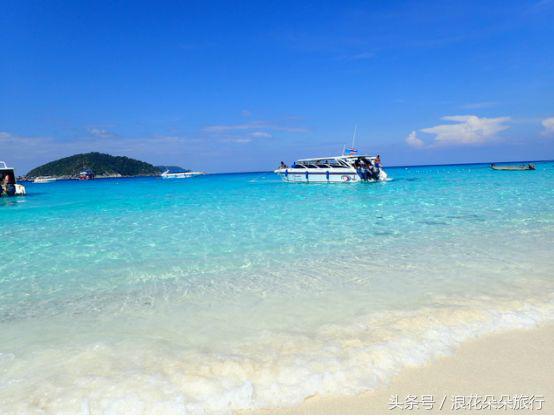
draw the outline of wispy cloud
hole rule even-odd
[[[431,134],[435,136],[433,145],[469,145],[482,144],[496,138],[498,133],[509,128],[506,124],[511,119],[508,117],[486,118],[473,115],[456,115],[454,116],[446,116],[441,118],[442,120],[454,122],[453,124],[443,124],[427,128],[421,129],[420,132]]]
[[[215,140],[222,142],[242,144],[249,143],[257,140],[273,138],[277,133],[305,133],[310,130],[293,124],[294,120],[290,120],[286,122],[279,123],[261,120],[254,120],[243,123],[210,125],[203,128],[202,132]]]
[[[306,128],[300,127],[294,124],[295,119],[280,123],[260,120],[243,123],[211,125],[204,127],[202,131],[214,139],[223,142],[243,144],[262,139],[269,139],[274,137],[278,133],[306,133],[310,131]]]
[[[232,132],[233,131],[247,130],[263,128],[268,128],[268,123],[261,121],[254,121],[246,123],[230,124],[214,125],[207,126],[203,129],[205,132],[214,133]]]
[[[554,7],[554,0],[539,0],[530,6],[527,10],[527,12],[532,13],[537,13],[542,12],[550,8],[550,7]]]
[[[57,158],[69,156],[78,153],[95,151],[117,155],[123,155],[140,159],[153,163],[170,161],[178,158],[184,161],[194,148],[195,154],[213,152],[213,147],[206,150],[206,144],[199,143],[202,139],[177,136],[156,136],[129,138],[117,136],[103,137],[90,135],[79,137],[74,137],[70,140],[44,136],[24,136],[6,132],[0,132],[0,145],[5,153],[10,155],[9,162],[23,171]]]
[[[109,138],[114,137],[117,135],[106,129],[95,127],[89,127],[87,130],[89,134],[95,137],[102,138]]]
[[[416,131],[412,131],[406,138],[405,141],[410,147],[417,148],[422,148],[426,145],[425,144],[422,140],[417,137]]]
[[[363,51],[365,52],[354,53],[340,56],[338,59],[348,61],[356,61],[369,60],[374,58],[375,54],[373,52]]]
[[[223,142],[230,143],[244,144],[252,142],[254,140],[251,136],[247,136],[243,137],[239,136],[235,137],[236,136],[230,136],[221,138],[222,143]]]
[[[274,137],[271,133],[264,131],[253,131],[255,132],[250,132],[245,135],[241,136],[230,135],[222,136],[219,140],[223,142],[234,143],[242,144],[249,143],[255,140],[260,139],[268,139]]]
[[[541,121],[541,123],[543,127],[542,135],[547,136],[554,136],[554,117],[550,117],[545,119]]]
[[[303,127],[292,126],[288,125],[265,121],[254,121],[246,123],[231,124],[219,125],[212,125],[208,126],[203,129],[205,132],[218,133],[237,131],[246,130],[255,130],[264,129],[268,130],[285,132],[296,133],[305,133],[309,131],[309,130]]]
[[[498,104],[496,103],[498,102],[490,101],[485,101],[481,102],[477,102],[465,104],[461,106],[461,108],[466,109],[480,109],[493,107]]]
[[[262,131],[256,131],[251,133],[251,136],[255,138],[271,138],[272,136],[272,134],[268,132]]]

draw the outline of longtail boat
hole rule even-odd
[[[510,171],[520,171],[531,170],[535,170],[536,168],[534,164],[520,165],[497,165],[493,163],[493,164],[490,165],[491,169],[495,170]]]

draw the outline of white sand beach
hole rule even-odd
[[[545,325],[531,330],[518,330],[486,336],[463,344],[454,355],[438,359],[423,367],[411,368],[403,371],[393,379],[390,385],[376,391],[364,393],[353,397],[324,397],[316,396],[306,399],[302,405],[294,408],[265,410],[261,413],[326,414],[371,414],[436,413],[459,414],[475,413],[484,414],[524,414],[535,413],[550,414],[554,413],[554,325]],[[492,396],[492,400],[501,400],[503,396],[510,396],[504,408],[488,409],[482,406],[472,410],[469,406],[459,410],[455,410],[456,402],[460,407],[460,396],[472,396],[476,399]],[[412,409],[408,409],[409,396],[416,397],[410,401],[419,404]],[[399,406],[391,410],[394,395],[397,395]],[[430,410],[430,398],[422,400],[422,396],[431,396],[435,402]]]

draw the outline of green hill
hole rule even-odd
[[[29,177],[45,176],[66,177],[75,177],[85,168],[91,169],[96,175],[107,176],[125,176],[160,175],[160,170],[148,163],[122,156],[113,156],[106,154],[95,152],[91,153],[79,154],[53,161],[40,166],[29,171],[27,175]]]

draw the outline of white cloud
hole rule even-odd
[[[205,127],[204,130],[205,132],[214,133],[221,133],[244,130],[259,130],[261,129],[278,131],[298,133],[304,133],[310,131],[305,128],[274,123],[266,121],[251,121],[253,122],[224,125],[213,125]]]
[[[227,137],[222,139],[221,140],[221,141],[231,143],[244,144],[249,143],[253,141],[253,138],[251,137]]]
[[[479,102],[469,103],[462,106],[461,107],[461,108],[466,109],[479,109],[492,107],[496,105],[497,105],[497,103],[492,101],[482,101],[484,102]]]
[[[269,133],[264,131],[256,131],[252,133],[251,132],[251,136],[255,138],[271,138],[272,136],[273,135]]]
[[[267,127],[267,123],[260,121],[252,121],[254,122],[226,125],[211,125],[204,128],[204,131],[214,133],[221,133],[233,131],[246,130],[254,129],[263,128]]]
[[[113,133],[105,129],[101,128],[92,127],[87,129],[89,133],[90,134],[95,137],[102,138],[109,138],[115,136]]]
[[[544,118],[541,123],[544,128],[542,134],[546,136],[550,136],[554,135],[554,117],[550,117],[545,119]]]
[[[416,132],[412,131],[406,138],[405,140],[408,145],[415,148],[421,148],[425,145],[423,141],[417,137]]]
[[[442,120],[451,121],[455,124],[444,124],[422,129],[419,131],[435,135],[434,142],[435,145],[469,144],[481,144],[494,139],[498,133],[509,128],[505,123],[511,120],[509,117],[483,118],[473,115],[459,115],[455,116],[448,116],[442,117]]]
[[[0,132],[0,140],[2,140],[6,141],[13,138],[13,137],[14,136],[7,132]]]
[[[204,130],[212,134],[215,139],[220,142],[243,144],[252,142],[255,140],[272,138],[273,136],[268,130],[263,130],[247,131],[253,129],[253,125],[247,124],[242,125],[224,126],[210,126],[210,128]]]

